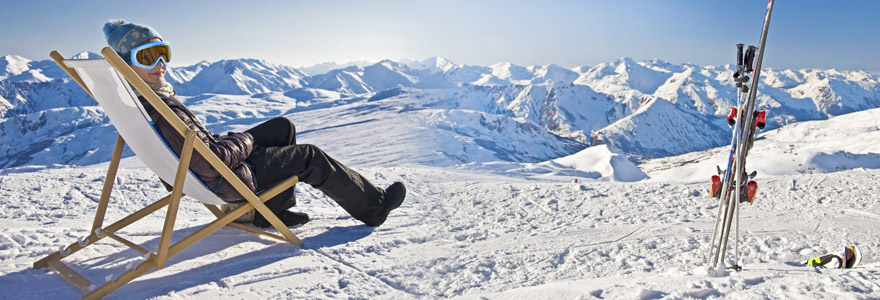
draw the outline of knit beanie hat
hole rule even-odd
[[[149,39],[156,38],[162,39],[158,32],[148,26],[126,22],[122,20],[117,19],[108,21],[104,26],[103,30],[106,38],[109,45],[126,63],[131,64],[131,50]]]

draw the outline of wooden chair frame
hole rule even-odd
[[[298,177],[294,176],[258,195],[253,192],[202,142],[197,142],[197,137],[120,57],[108,46],[101,51],[107,62],[118,72],[185,138],[178,165],[172,191],[169,195],[133,213],[106,227],[102,227],[108,204],[125,143],[121,135],[118,136],[103,187],[90,235],[34,263],[34,269],[51,268],[84,293],[83,299],[99,299],[154,268],[158,270],[164,268],[168,258],[175,255],[224,226],[230,226],[296,245],[302,246],[302,241],[296,237],[282,221],[264,205],[265,201],[292,187],[298,182]],[[215,220],[173,244],[171,239],[179,203],[183,193],[183,188],[190,161],[194,152],[199,154],[217,170],[226,182],[232,185],[247,201],[244,205],[226,214],[214,205],[203,203],[206,208],[215,216]],[[107,236],[144,255],[145,260],[99,287],[63,263],[61,259],[97,242]],[[117,235],[119,230],[168,205],[158,249],[155,253]],[[272,226],[280,232],[281,236],[232,222],[253,208],[266,218]],[[87,92],[94,97],[75,69],[68,66],[59,52],[53,51],[49,56]]]

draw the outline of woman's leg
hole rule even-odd
[[[265,181],[294,176],[299,176],[300,182],[307,183],[323,192],[336,202],[352,216],[370,226],[379,226],[386,220],[389,210],[381,204],[385,194],[384,190],[375,186],[360,174],[339,163],[317,147],[312,145],[293,145],[282,147],[268,147],[254,152],[249,159],[254,165],[258,183],[261,187],[273,183]]]
[[[277,117],[264,122],[246,131],[254,137],[254,144],[264,147],[279,147],[291,145],[295,145],[297,141],[295,137],[296,133],[294,124],[289,119],[282,117]]]
[[[295,126],[289,119],[282,117],[277,117],[264,122],[246,131],[253,136],[255,144],[261,147],[255,147],[254,151],[248,159],[249,161],[254,157],[265,156],[265,147],[281,147],[295,144]],[[294,187],[280,193],[264,203],[272,212],[277,213],[287,210],[295,205]],[[289,178],[291,176],[278,176],[283,174],[277,174],[255,170],[257,184],[259,189],[268,188]]]

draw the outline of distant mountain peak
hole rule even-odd
[[[572,153],[591,140],[605,143],[612,149],[632,156],[649,157],[679,154],[724,144],[730,133],[723,118],[736,100],[731,66],[699,66],[691,64],[674,64],[656,59],[638,62],[627,56],[591,67],[566,69],[555,64],[524,66],[501,62],[488,66],[458,65],[442,57],[432,57],[419,61],[396,61],[387,59],[359,66],[355,64],[310,77],[298,69],[253,58],[229,59],[171,68],[166,77],[182,96],[193,96],[195,102],[213,95],[256,105],[282,105],[285,110],[272,111],[273,116],[292,107],[291,102],[315,109],[363,100],[372,104],[357,108],[368,114],[376,107],[385,107],[382,114],[400,114],[423,109],[433,111],[419,116],[443,115],[432,121],[455,136],[466,136],[480,147],[453,147],[447,152],[463,161],[489,153],[507,160],[535,161]],[[91,128],[108,125],[93,101],[52,60],[33,61],[16,55],[7,55],[0,58],[0,115],[5,118],[6,137],[0,136],[0,153],[24,163],[31,161],[58,163],[48,156],[29,156],[47,149],[75,158],[90,152],[91,147],[67,148],[66,144],[51,140],[68,134],[85,116],[93,120]],[[880,106],[880,75],[862,71],[819,70],[778,70],[766,68],[759,85],[758,109],[770,108],[769,129],[800,121],[825,119],[831,116]],[[2,152],[17,147],[24,142],[29,152]],[[34,142],[28,141],[39,134],[59,134]],[[234,117],[217,114],[210,123]],[[97,57],[95,53],[83,52],[73,57]],[[83,160],[60,160],[65,163],[94,162]],[[236,111],[238,103],[227,107]]]
[[[7,76],[20,74],[29,70],[28,64],[32,62],[32,60],[16,55],[7,55],[0,57],[0,80]]]
[[[376,61],[361,59],[361,60],[342,62],[331,61],[320,63],[314,65],[297,68],[306,74],[312,76],[324,74],[329,72],[333,70],[342,69],[353,66],[361,67],[371,65],[376,63]]]
[[[639,64],[633,58],[625,56],[623,56],[614,61],[616,62],[633,65],[631,64]]]
[[[79,53],[70,57],[70,59],[92,59],[103,58],[103,56],[97,53],[92,52],[88,51],[83,51]]]
[[[438,56],[434,56],[420,61],[414,61],[406,62],[404,63],[414,69],[420,69],[429,71],[446,73],[452,70],[461,67],[450,60],[443,57]]]
[[[514,65],[510,62],[505,61],[501,61],[491,65],[489,67],[493,69],[505,69],[509,68]]]
[[[240,59],[225,59],[214,62],[208,62],[204,61],[192,66],[170,68],[166,79],[172,83],[179,94],[184,95],[197,95],[205,93],[232,94],[236,95],[275,92],[283,92],[302,87],[307,83],[303,80],[307,75],[292,67],[272,63],[261,59],[247,58]]]

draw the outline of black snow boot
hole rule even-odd
[[[291,226],[304,224],[308,222],[309,218],[308,214],[299,212],[294,212],[287,210],[282,210],[284,211],[277,212],[276,215],[287,227]],[[254,216],[253,225],[260,228],[266,228],[272,225],[260,214],[258,213]]]
[[[393,210],[397,208],[401,205],[405,198],[406,194],[406,188],[402,182],[396,182],[385,189],[385,193],[383,202],[383,206],[389,210]]]

